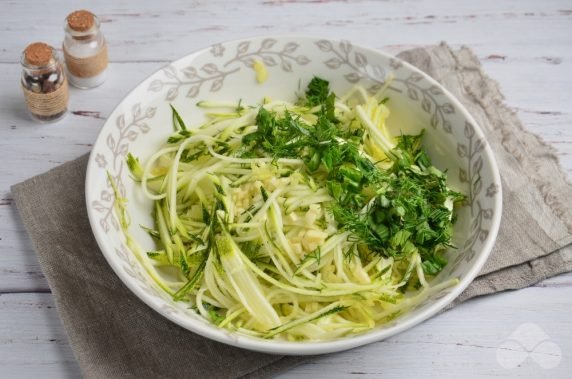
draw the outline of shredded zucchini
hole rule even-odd
[[[434,292],[455,284],[455,279],[432,287],[431,280],[447,263],[442,253],[450,247],[455,208],[465,197],[447,186],[445,174],[434,167],[422,147],[422,135],[393,137],[385,125],[390,113],[390,101],[381,93],[371,96],[359,86],[340,98],[330,91],[328,81],[315,77],[309,84],[305,95],[295,103],[264,98],[262,105],[250,106],[241,103],[204,101],[197,105],[207,111],[208,121],[196,128],[187,127],[178,112],[172,107],[174,131],[164,147],[143,164],[130,153],[127,157],[128,167],[143,193],[154,202],[154,225],[143,226],[158,246],[144,255],[130,236],[124,198],[117,202],[122,227],[131,246],[157,284],[178,301],[186,302],[201,315],[219,326],[251,336],[292,340],[325,340],[363,332],[402,314]]]

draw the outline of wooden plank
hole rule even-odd
[[[64,330],[53,303],[51,293],[22,293],[20,294],[0,294],[0,376],[4,378],[78,378],[81,374],[67,340]]]
[[[135,9],[127,0],[113,2],[93,4],[91,9],[101,17],[104,30],[109,42],[111,59],[122,61],[145,60],[171,60],[179,56],[182,51],[191,51],[225,39],[272,33],[304,33],[351,39],[375,47],[387,45],[407,46],[434,43],[446,38],[452,44],[468,44],[488,54],[509,54],[515,50],[538,56],[570,57],[570,49],[561,49],[560,46],[570,46],[572,36],[569,32],[570,6],[564,1],[506,1],[501,4],[494,0],[474,2],[420,1],[414,3],[366,1],[333,2],[329,1],[232,1],[189,2],[184,0],[169,1],[169,5],[151,0],[139,1]],[[42,9],[43,2],[35,0],[26,3],[12,2],[7,3],[8,11],[0,15],[0,23],[3,27],[4,44],[0,56],[1,62],[17,62],[25,43],[37,40],[44,40],[58,47],[63,37],[61,26],[68,11],[73,9],[72,2],[61,0],[51,2],[51,12],[30,12],[30,9]],[[546,38],[545,25],[550,25],[550,38]],[[23,14],[26,22],[20,21]],[[544,43],[536,44],[541,38]]]

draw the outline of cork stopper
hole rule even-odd
[[[95,22],[95,18],[94,14],[86,10],[78,10],[71,13],[67,16],[67,21],[69,28],[75,31],[80,32],[85,32],[89,30],[94,26]]]
[[[33,66],[45,66],[49,64],[52,58],[52,48],[48,45],[44,43],[40,42],[36,42],[31,44],[27,46],[24,52],[25,60],[26,63]]]

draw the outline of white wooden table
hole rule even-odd
[[[57,315],[49,288],[41,272],[29,239],[19,218],[9,189],[10,185],[47,170],[89,151],[106,117],[125,94],[141,80],[171,60],[196,49],[229,39],[263,34],[296,32],[348,39],[393,53],[407,48],[446,41],[455,48],[465,44],[475,50],[489,75],[499,81],[509,104],[519,115],[527,128],[554,145],[568,176],[572,175],[572,1],[406,1],[261,0],[191,1],[101,1],[89,8],[100,16],[110,49],[109,80],[101,87],[90,91],[72,90],[71,112],[64,121],[48,125],[35,124],[27,118],[19,85],[20,53],[28,43],[39,40],[58,46],[62,42],[64,17],[78,6],[71,1],[2,1],[0,6],[0,378],[44,378],[79,377],[80,373]],[[348,352],[323,357],[285,373],[284,377],[295,376],[329,378],[357,375],[371,377],[427,377],[450,378],[486,376],[543,377],[570,377],[572,369],[572,274],[546,280],[528,289],[472,300],[409,331],[388,340]],[[515,368],[507,368],[506,353],[518,358],[519,352],[502,343],[519,326],[530,333],[537,327],[543,330],[560,350],[538,351]],[[550,370],[541,367],[557,364]]]

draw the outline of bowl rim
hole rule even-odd
[[[95,149],[91,150],[86,171],[85,196],[89,222],[99,248],[106,260],[120,280],[142,301],[154,311],[171,321],[189,331],[218,342],[254,351],[273,354],[296,355],[312,355],[338,352],[380,341],[400,333],[428,319],[442,310],[461,294],[472,282],[484,265],[492,250],[499,231],[502,212],[502,185],[496,159],[488,141],[482,150],[489,160],[494,183],[498,183],[498,192],[494,199],[494,211],[489,233],[476,261],[460,282],[446,295],[413,316],[388,328],[374,329],[365,333],[331,340],[310,342],[311,341],[297,342],[268,340],[245,336],[211,325],[206,326],[200,321],[170,313],[161,307],[163,300],[159,301],[142,290],[124,271],[120,263],[107,248],[108,238],[99,228],[95,213],[89,205],[93,200],[92,182],[94,175],[89,174],[96,170]],[[416,67],[379,49],[352,43],[352,45],[387,59],[393,59],[399,62],[410,71],[419,74],[432,85],[437,86],[449,101],[454,104],[461,114],[473,127],[476,135],[483,141],[487,141],[482,129],[462,103],[437,81]],[[143,79],[120,100],[109,115],[99,132],[93,146],[97,146],[105,138],[104,131],[111,118],[132,94],[143,86],[148,79],[154,76],[166,66],[176,64],[207,52],[213,45],[209,45],[171,61]],[[267,38],[316,41],[320,40],[341,41],[345,39],[298,33],[282,33],[280,34],[264,34],[222,41],[221,44],[230,44]]]

